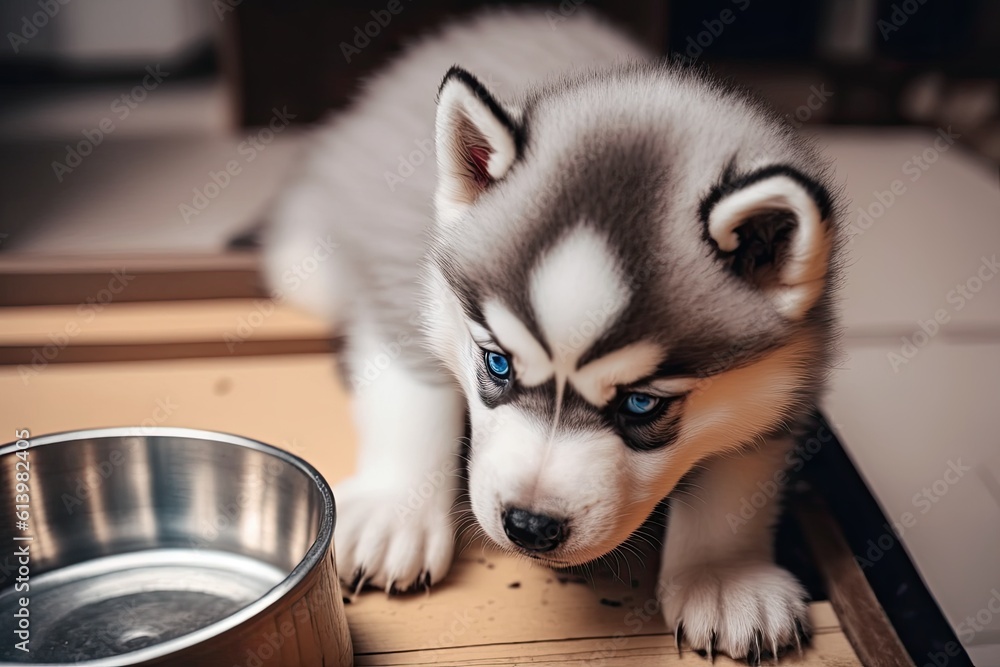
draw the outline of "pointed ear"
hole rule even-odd
[[[438,175],[435,203],[438,219],[445,222],[454,220],[490,186],[505,175],[517,156],[519,145],[519,129],[510,115],[475,77],[461,68],[452,67],[445,76],[439,91],[435,132]]]
[[[762,291],[782,315],[792,319],[800,318],[813,306],[822,294],[826,284],[832,244],[831,199],[824,187],[790,167],[779,166],[766,168],[720,185],[702,202],[701,215],[707,233],[732,271]]]

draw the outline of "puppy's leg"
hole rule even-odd
[[[359,387],[354,397],[354,414],[360,442],[357,474],[334,488],[338,513],[335,540],[339,574],[355,586],[366,583],[391,591],[401,591],[437,582],[446,574],[453,557],[454,531],[450,514],[459,488],[459,448],[464,429],[465,404],[458,391],[446,381],[433,385],[410,369],[398,358],[368,367],[384,366],[374,379]],[[379,355],[388,356],[375,338],[355,338],[350,362],[360,375],[368,360],[379,362]]]
[[[758,665],[762,656],[773,655],[786,647],[799,645],[808,629],[806,594],[799,582],[787,571],[773,563],[773,527],[779,507],[785,457],[792,444],[791,437],[766,442],[761,448],[741,455],[709,461],[705,471],[693,479],[690,486],[671,495],[669,521],[658,589],[668,627],[677,630],[695,650],[718,651]]]

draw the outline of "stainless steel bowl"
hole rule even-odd
[[[264,444],[233,435],[177,428],[116,428],[49,435],[10,444],[0,449],[0,644],[0,663],[89,666],[142,665],[280,667],[352,665],[352,653],[332,551],[335,508],[331,490],[318,472],[298,457]]]

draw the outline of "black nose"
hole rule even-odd
[[[564,522],[549,516],[534,514],[520,508],[512,508],[503,512],[503,522],[505,533],[512,542],[524,549],[536,552],[545,552],[553,550],[564,540],[566,532]]]

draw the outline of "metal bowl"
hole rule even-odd
[[[183,665],[271,667],[352,665],[352,653],[332,551],[335,508],[330,488],[314,468],[293,455],[264,444],[233,435],[178,428],[117,428],[64,433],[19,441],[0,448],[0,648],[0,664],[83,665],[89,667],[120,665]]]

